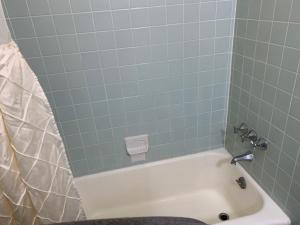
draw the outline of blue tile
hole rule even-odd
[[[117,29],[127,29],[131,27],[130,15],[130,11],[128,10],[122,10],[120,11],[115,11],[112,13],[113,21],[116,30]]]
[[[68,83],[70,89],[86,87],[87,85],[86,86],[86,81],[84,75],[82,71],[77,71],[79,72],[73,72],[65,74],[67,75]]]
[[[96,133],[94,119],[90,117],[90,118],[79,119],[78,121],[79,129],[81,133],[87,132],[92,133],[90,132]]]
[[[69,0],[49,0],[49,3],[51,11],[54,14],[64,14],[69,13],[71,12],[71,8],[69,2]]]
[[[76,121],[70,121],[66,122],[63,122],[62,125],[63,135],[70,135],[77,134],[79,130],[79,129],[78,125]]]
[[[65,14],[67,15],[56,15],[53,17],[54,21],[55,28],[58,35],[70,34],[74,34],[75,32],[74,22],[72,17],[73,16]]]
[[[31,20],[29,19],[31,18],[16,18],[11,20],[12,27],[14,31],[14,33],[17,38],[17,39],[24,38],[30,38],[35,37],[35,35],[33,25]]]
[[[46,70],[44,64],[42,60],[42,58],[30,58],[32,59],[27,59],[27,61],[31,68],[36,74],[38,76],[40,76],[46,74]]]
[[[70,54],[75,53],[79,51],[79,48],[77,43],[77,39],[75,35],[65,35],[63,36],[59,36],[58,38],[60,46],[61,52],[63,54]],[[80,42],[79,43],[80,45]]]
[[[98,53],[96,52],[86,52],[81,54],[82,68],[85,70],[91,69],[95,69],[99,68],[99,62]]]
[[[53,92],[54,100],[55,98],[55,103],[56,107],[59,107],[68,106],[72,105],[72,101],[71,96],[69,92],[70,91],[55,91],[57,92]]]
[[[48,78],[51,89],[55,91],[60,90],[64,90],[68,89],[68,82],[66,78],[65,74],[56,74],[54,75],[49,75]]]
[[[21,51],[24,56],[30,58],[35,57],[39,57],[41,55],[40,52],[37,39],[35,38],[31,38],[33,39],[21,39],[17,41],[17,43]]]
[[[85,33],[81,34],[78,34],[78,42],[80,51],[83,52],[93,51],[97,50],[97,46],[95,34],[91,33]]]
[[[25,17],[29,15],[28,9],[27,6],[26,1],[14,0],[4,0],[3,2],[7,11],[8,17],[12,18],[15,17]]]
[[[103,78],[101,71],[102,70],[89,70],[85,72],[87,85],[90,86],[95,86],[99,85],[98,86],[103,84],[104,83]]]
[[[98,101],[105,100],[106,98],[106,94],[104,86],[92,86],[91,88],[90,86],[88,90],[91,97],[91,101]]]
[[[91,9],[89,1],[88,2],[79,0],[70,0],[72,11],[73,12],[75,13],[84,12],[90,11]]]
[[[61,56],[48,56],[43,58],[43,60],[44,60],[47,73],[52,74],[62,73],[64,72],[64,68],[61,60]]]
[[[38,39],[42,55],[45,56],[58,55],[60,54],[59,45],[56,37],[41,37]]]
[[[35,16],[48,15],[50,14],[50,10],[49,8],[48,1],[46,0],[28,0],[28,5],[30,13],[31,16]]]
[[[70,93],[72,97],[72,99],[75,105],[76,104],[81,104],[86,103],[90,101],[88,91],[86,88],[82,88],[80,89],[76,89],[70,90]]]
[[[93,32],[94,30],[93,18],[92,13],[82,13],[80,14],[75,14],[74,17],[74,22],[77,33]]]
[[[103,1],[95,0],[91,0],[91,7],[93,11],[102,11],[110,9],[110,5],[109,0],[101,0]]]
[[[81,58],[80,54],[72,54],[70,55],[64,55],[62,56],[64,65],[67,72],[72,72],[81,70]]]
[[[107,102],[103,102],[105,101],[101,102],[93,102],[92,105],[93,112],[95,116],[103,116],[108,114],[108,107]]]
[[[111,30],[113,29],[113,25],[111,13],[107,12],[96,12],[94,13],[94,17],[95,29],[98,31],[104,31]]]
[[[89,103],[85,104],[75,105],[75,109],[76,117],[79,119],[90,117],[92,117],[92,110]]]
[[[56,35],[56,32],[54,26],[53,21],[51,16],[42,16],[40,17],[33,17],[33,22],[36,33],[36,34],[38,37],[47,36],[51,36]]]

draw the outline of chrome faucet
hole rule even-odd
[[[246,133],[241,135],[240,138],[241,136],[241,141],[244,142],[245,140],[249,140],[251,142],[255,143],[257,140],[258,139],[256,131],[252,129],[251,129]]]
[[[234,132],[235,134],[240,133],[242,135],[248,133],[248,129],[249,131],[248,126],[246,123],[241,123],[239,127],[234,127]]]
[[[246,153],[233,157],[231,161],[231,164],[236,165],[237,162],[242,161],[253,161],[254,157],[254,155],[252,151],[247,151]]]
[[[234,133],[239,133],[241,138],[242,143],[243,142],[246,140],[250,141],[250,142],[252,149],[243,154],[233,157],[231,161],[231,164],[236,165],[237,162],[242,161],[253,161],[254,157],[254,151],[258,149],[259,150],[267,150],[268,148],[268,143],[266,139],[262,138],[258,138],[256,131],[252,129],[248,129],[248,126],[244,123],[243,123],[238,127],[234,127]]]

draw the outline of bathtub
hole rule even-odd
[[[77,187],[82,198],[84,208],[89,219],[128,217],[159,216],[170,216],[194,218],[210,224],[235,225],[286,225],[290,224],[290,220],[285,214],[240,165],[234,166],[230,164],[231,156],[225,149],[218,149],[216,150],[145,164],[117,170],[76,178],[75,181]],[[246,179],[247,188],[242,190],[235,180],[242,176]],[[220,213],[225,213],[230,216],[228,221],[221,221],[219,217]]]

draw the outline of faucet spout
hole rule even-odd
[[[231,164],[236,165],[237,162],[242,161],[253,161],[254,157],[254,155],[252,151],[247,151],[246,153],[233,157],[232,161],[231,159]]]

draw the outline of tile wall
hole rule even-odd
[[[75,176],[79,176],[133,165],[125,151],[123,137],[149,133],[151,146],[146,162],[158,160],[220,147],[224,145],[224,131],[226,122],[228,90],[230,73],[235,9],[235,0],[2,0],[12,34],[32,68],[36,73],[51,103],[66,146],[70,163]]]
[[[300,137],[300,79],[299,70],[300,48],[300,0],[238,0],[237,3],[232,75],[230,93],[229,111],[226,146],[234,155],[245,151],[249,146],[241,144],[239,137],[233,134],[233,127],[245,122],[251,127],[257,130],[259,136],[266,137],[270,144],[269,148],[266,152],[256,151],[256,160],[252,163],[244,164],[245,167],[263,187],[289,215],[292,219],[294,224],[299,224],[300,220],[299,210],[300,206],[300,159],[299,155]]]

